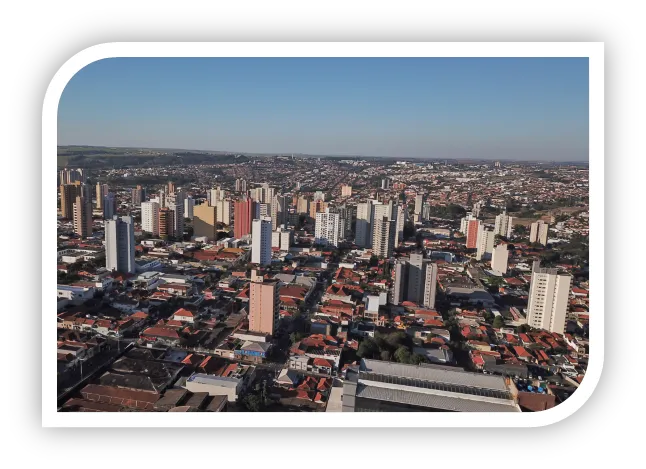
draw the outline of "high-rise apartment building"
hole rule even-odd
[[[467,234],[467,230],[468,222],[472,220],[476,219],[471,213],[467,213],[466,216],[461,219],[460,229],[459,232],[465,235]]]
[[[103,216],[104,220],[109,220],[113,218],[117,213],[117,208],[116,199],[113,193],[109,192],[104,196],[102,204]]]
[[[302,214],[309,214],[309,201],[307,198],[300,196],[297,201],[296,207],[297,213]]]
[[[419,215],[421,218],[422,212],[422,210],[424,202],[424,195],[420,193],[416,195],[415,202],[414,213],[415,215]]]
[[[192,220],[193,218],[193,212],[195,205],[195,199],[194,199],[190,196],[188,196],[184,201],[184,217]]]
[[[71,184],[62,184],[60,187],[60,194],[61,214],[63,218],[69,219],[73,219],[74,215],[74,205],[78,196],[91,200],[90,187],[78,181]]]
[[[344,184],[344,185],[341,186],[341,196],[344,197],[351,197],[352,193],[352,186]]]
[[[374,223],[372,249],[373,254],[380,257],[389,258],[392,256],[394,248],[396,235],[396,221],[385,216],[381,218],[375,218]]]
[[[483,258],[487,258],[493,253],[493,249],[495,236],[494,231],[487,229],[481,224],[478,228],[477,250],[476,257],[477,260],[482,260]]]
[[[193,231],[195,237],[206,237],[210,241],[217,240],[217,208],[206,204],[202,204],[194,207],[193,210]]]
[[[355,244],[360,247],[365,248],[371,247],[372,243],[372,237],[374,214],[374,205],[380,203],[375,200],[370,199],[365,203],[361,203],[357,204],[357,209],[355,233]]]
[[[552,268],[541,268],[539,261],[535,261],[533,265],[528,302],[528,309],[527,324],[532,327],[562,334],[564,333],[567,316],[571,282],[571,276],[564,274],[559,274],[558,269]]]
[[[381,181],[381,188],[382,190],[386,190],[390,189],[391,185],[391,179],[389,178],[383,178]]]
[[[185,224],[184,217],[184,206],[183,202],[176,202],[168,207],[174,212],[173,223],[174,221],[174,237],[178,240],[182,241]]]
[[[242,199],[238,200],[234,203],[234,236],[239,239],[251,234],[251,224],[255,211],[255,202],[250,198],[244,196]]]
[[[411,254],[408,259],[399,259],[395,264],[395,277],[393,285],[392,303],[398,305],[405,301],[410,301],[414,303],[422,305],[428,308],[434,308],[435,304],[437,277],[437,265],[428,260],[424,259],[422,254]]]
[[[272,252],[271,245],[272,239],[271,220],[270,216],[252,220],[252,242],[251,263],[262,265],[267,265],[271,264]]]
[[[96,206],[97,210],[101,210],[103,207],[103,201],[105,197],[109,193],[109,189],[107,184],[96,183]]]
[[[270,215],[272,219],[272,230],[276,230],[280,225],[284,225],[286,222],[286,218],[288,202],[287,197],[283,195],[274,195],[274,196],[271,202],[271,213]]]
[[[86,178],[83,169],[79,168],[66,168],[61,170],[59,174],[59,184],[62,185],[73,184],[76,182],[81,183],[85,183]]]
[[[503,275],[507,273],[508,267],[509,252],[507,243],[501,243],[493,249],[491,264],[491,267],[494,272]]]
[[[158,236],[160,233],[159,227],[160,211],[160,204],[156,201],[151,201],[147,202],[141,202],[141,209],[142,231],[150,233],[154,236]]]
[[[403,241],[404,237],[404,229],[405,225],[408,220],[408,209],[407,205],[403,204],[398,204],[396,207],[396,214],[397,244]]]
[[[324,200],[318,199],[319,200],[314,200],[310,205],[310,217],[315,219],[317,213],[324,212],[326,209],[328,205],[327,204]]]
[[[502,211],[504,212],[495,217],[494,233],[507,238],[510,238],[512,233],[513,227],[513,217],[506,214],[506,211]]]
[[[142,187],[141,185],[137,185],[135,189],[132,190],[132,205],[135,206],[140,206],[145,200],[145,191]]]
[[[171,181],[169,181],[167,185],[167,192],[170,194],[175,193],[176,189],[176,188],[175,184]]]
[[[75,233],[82,238],[86,238],[92,235],[92,207],[91,198],[85,197],[77,196],[73,208],[73,221]]]
[[[271,204],[267,203],[263,203],[261,202],[256,204],[256,210],[254,214],[254,219],[265,218],[270,218],[271,214]]]
[[[218,201],[215,205],[216,209],[217,221],[229,227],[232,223],[231,209],[232,205],[230,200],[226,199]]]
[[[238,178],[235,182],[235,191],[237,192],[241,192],[246,193],[247,189],[247,185],[246,180]]]
[[[132,217],[128,216],[119,217],[115,216],[113,218],[105,221],[106,270],[124,273],[135,273],[136,269],[135,260],[135,249],[134,222]]]
[[[538,220],[538,221],[531,224],[530,235],[530,243],[538,243],[544,246],[547,245],[549,225],[542,220]]]
[[[166,239],[175,236],[175,212],[168,208],[169,207],[159,208],[159,218],[158,223],[159,235],[162,239]]]
[[[253,271],[249,294],[249,331],[273,335],[277,324],[279,320],[279,305],[280,305],[278,284],[278,280],[265,280]]]
[[[316,191],[314,194],[313,198],[315,202],[320,200],[321,201],[325,201],[325,193],[322,191]]]
[[[345,238],[345,223],[338,213],[331,213],[329,209],[324,212],[316,213],[315,232],[315,243],[337,247],[341,240]]]
[[[482,222],[481,220],[474,219],[467,221],[466,236],[466,249],[477,249],[478,243],[478,236]]]

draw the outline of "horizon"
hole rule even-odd
[[[269,58],[114,58],[94,62],[75,74],[61,96],[58,113],[58,146],[166,149],[244,154],[371,158],[503,160],[546,162],[585,162],[589,161],[588,90],[588,58]],[[78,141],[96,142],[91,144],[74,144]]]

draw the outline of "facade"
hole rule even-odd
[[[480,228],[482,222],[476,219],[472,219],[467,222],[466,231],[466,249],[476,249],[478,245],[478,236]]]
[[[393,288],[392,303],[398,305],[405,301],[409,301],[433,309],[435,306],[435,302],[437,283],[437,265],[428,260],[424,259],[422,254],[411,254],[408,259],[401,259],[396,262],[395,267],[395,276]]]
[[[532,327],[563,334],[565,330],[571,283],[571,276],[564,274],[559,274],[557,269],[547,268],[541,268],[537,260],[533,265],[528,302],[528,308],[527,323]]]
[[[404,238],[404,227],[408,219],[408,209],[407,205],[401,204],[396,205],[396,222],[397,236],[396,240],[398,245]]]
[[[115,271],[123,273],[135,273],[136,268],[135,261],[135,251],[134,222],[131,216],[120,217],[114,216],[113,219],[105,220],[106,269],[109,271]]]
[[[493,248],[494,244],[495,234],[493,230],[486,229],[484,225],[480,225],[478,233],[477,248],[476,259],[481,260],[484,258],[488,258],[493,252]]]
[[[183,200],[179,201],[176,199],[174,203],[169,206],[170,210],[174,212],[173,224],[174,234],[173,236],[177,239],[182,239],[184,230],[184,207]]]
[[[543,221],[540,220],[531,224],[530,235],[530,243],[538,243],[546,247],[547,243],[549,225]]]
[[[510,238],[512,234],[513,224],[513,217],[506,214],[506,211],[502,211],[504,212],[496,217],[495,220],[494,233],[507,238]]]
[[[116,201],[115,197],[113,193],[107,193],[103,199],[102,206],[103,214],[103,218],[107,220],[112,219],[117,213],[117,208]]]
[[[341,196],[344,197],[351,197],[352,193],[352,186],[343,184],[341,187]]]
[[[517,412],[521,411],[504,377],[464,371],[459,369],[438,365],[419,366],[373,360],[362,359],[360,365],[351,367],[347,372],[343,387],[342,412]]]
[[[210,241],[217,240],[217,209],[215,206],[211,206],[207,204],[201,204],[193,207],[193,221],[194,237],[206,237]]]
[[[270,215],[272,219],[272,230],[276,230],[280,225],[284,225],[286,223],[287,201],[287,197],[280,195],[275,195],[272,199],[270,206]]]
[[[373,254],[380,257],[389,258],[392,256],[395,244],[396,234],[396,221],[392,220],[387,217],[382,217],[384,218],[374,220],[373,241],[372,246]]]
[[[106,196],[107,196],[108,192],[108,186],[107,184],[103,184],[97,183],[96,186],[96,206],[97,210],[101,210],[103,206],[103,201]]]
[[[238,178],[235,182],[235,191],[238,192],[243,192],[243,193],[247,191],[247,185],[246,180]]]
[[[232,223],[231,210],[232,205],[230,200],[225,199],[218,201],[215,205],[216,209],[217,222],[222,223],[227,226],[231,226]]]
[[[251,224],[255,210],[255,203],[252,199],[245,196],[240,200],[236,201],[234,204],[234,234],[235,238],[239,239],[251,234]]]
[[[299,197],[296,204],[297,213],[302,214],[309,214],[309,201],[307,198],[303,197]]]
[[[175,225],[174,220],[175,213],[171,210],[167,207],[159,209],[159,216],[158,223],[159,235],[162,239],[166,239],[169,237],[173,237],[175,233],[174,228]]]
[[[315,243],[337,247],[339,243],[345,236],[345,224],[338,213],[331,213],[327,208],[325,212],[316,214],[315,231]]]
[[[59,174],[59,181],[61,185],[70,184],[74,184],[75,182],[84,183],[85,181],[85,174],[82,168],[66,168],[61,170]]]
[[[140,206],[145,200],[145,191],[142,187],[141,185],[137,185],[135,189],[132,190],[132,205],[136,206]]]
[[[315,219],[317,213],[325,212],[327,208],[327,204],[324,200],[320,199],[316,200],[314,200],[310,205],[310,214],[309,212],[310,217]]]
[[[141,208],[142,230],[149,233],[153,234],[155,236],[159,236],[159,215],[160,207],[158,202],[154,201],[148,202],[141,202]]]
[[[92,235],[92,208],[91,199],[88,197],[77,196],[73,208],[73,221],[75,233],[82,238],[86,238]]]
[[[61,214],[63,218],[69,219],[73,219],[74,215],[74,206],[77,197],[81,196],[90,199],[90,194],[89,187],[78,182],[70,184],[62,184],[59,189],[60,193]]]
[[[355,244],[360,247],[369,247],[370,235],[372,224],[372,204],[370,201],[365,203],[359,203],[357,206],[357,215],[355,233]]]
[[[262,277],[255,277],[255,272],[250,284],[249,297],[249,331],[273,335],[277,323],[279,319],[279,305],[280,305],[278,284],[278,280],[263,280]]]
[[[499,274],[506,274],[508,269],[508,261],[509,255],[508,246],[506,243],[502,243],[495,247],[492,254],[491,267],[493,271]]]
[[[188,196],[184,201],[184,214],[185,218],[188,218],[192,220],[194,216],[193,214],[193,210],[195,205],[195,201],[192,197]]]
[[[262,265],[267,265],[271,264],[272,251],[271,248],[272,237],[271,224],[271,218],[267,217],[252,220],[252,242],[251,263]]]

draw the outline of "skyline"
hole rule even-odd
[[[120,147],[167,148],[248,153],[407,158],[488,159],[551,161],[588,161],[588,58],[565,58],[253,58],[120,58],[102,60],[87,66],[71,79],[59,101],[58,144]]]

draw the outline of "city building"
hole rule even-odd
[[[156,201],[151,201],[147,202],[141,202],[141,209],[142,231],[150,233],[154,236],[159,236],[159,218],[160,204]]]
[[[564,333],[568,310],[568,305],[572,276],[565,274],[560,274],[556,268],[540,268],[540,261],[535,261],[533,265],[528,300],[528,308],[527,323],[532,327],[562,334]]]
[[[270,215],[272,219],[272,230],[276,230],[280,225],[284,225],[286,222],[287,207],[288,205],[287,197],[283,195],[274,195],[273,199],[271,200]]]
[[[508,267],[508,262],[509,254],[508,245],[505,243],[501,243],[493,249],[491,264],[491,267],[494,272],[503,275],[507,273]]]
[[[207,201],[209,205],[214,206],[220,201],[225,199],[226,195],[225,196],[225,191],[221,189],[222,188],[218,186],[218,187],[212,189],[207,192]]]
[[[113,193],[109,192],[104,196],[102,204],[103,218],[107,220],[112,219],[117,213],[117,208],[116,199]]]
[[[351,366],[347,371],[343,386],[342,412],[517,412],[521,410],[505,377],[465,371],[461,369],[439,365],[412,365],[376,360],[362,359],[359,365]]]
[[[91,200],[89,187],[77,181],[77,182],[70,184],[64,184],[60,185],[60,194],[61,216],[66,219],[73,219],[74,215],[74,205],[76,201],[76,198],[80,196]]]
[[[238,178],[235,182],[235,191],[238,192],[246,193],[247,189],[247,185],[246,180]]]
[[[184,214],[185,218],[192,220],[194,216],[193,214],[193,210],[195,205],[195,200],[190,196],[184,200]]]
[[[398,305],[405,301],[409,301],[433,309],[435,306],[435,302],[437,283],[437,265],[428,259],[424,259],[423,254],[411,254],[409,258],[398,259],[395,265],[395,276],[393,284],[392,304]]]
[[[244,196],[242,199],[238,200],[234,203],[234,234],[235,238],[239,239],[251,234],[251,224],[255,210],[255,203],[251,198]]]
[[[317,199],[319,200],[314,200],[310,205],[310,214],[309,214],[311,218],[315,219],[317,213],[320,213],[325,211],[328,205],[323,199]]]
[[[315,243],[319,244],[330,245],[336,247],[340,244],[338,243],[345,238],[345,223],[338,213],[331,213],[328,208],[326,211],[316,214],[315,229]]]
[[[184,225],[185,227],[184,214],[184,205],[183,200],[179,201],[177,200],[168,206],[174,212],[174,216],[173,220],[174,224],[174,237],[179,240],[183,239]]]
[[[477,249],[478,245],[478,235],[480,231],[482,222],[481,220],[472,219],[467,222],[466,235],[466,249]]]
[[[252,242],[251,263],[262,265],[267,265],[271,264],[272,253],[271,246],[272,239],[271,218],[267,217],[262,217],[262,218],[252,220]]]
[[[344,184],[344,185],[341,186],[341,196],[344,197],[351,197],[352,195],[352,186]]]
[[[115,216],[105,221],[106,270],[111,271],[116,271],[122,273],[135,273],[136,268],[135,261],[135,249],[134,222],[131,216],[127,216],[119,217]]]
[[[389,258],[392,256],[395,244],[396,232],[396,221],[384,216],[383,218],[375,219],[374,224],[372,250],[373,254],[380,257]]]
[[[96,206],[97,210],[102,210],[103,206],[103,201],[106,196],[107,196],[109,190],[107,184],[96,183]]]
[[[232,222],[231,210],[232,206],[231,201],[227,199],[218,201],[215,205],[216,209],[217,222],[222,223],[227,226],[231,226]]]
[[[370,236],[372,225],[372,201],[367,201],[369,202],[357,204],[357,210],[355,234],[355,244],[360,247],[370,247],[369,243],[371,236]]]
[[[279,318],[279,308],[280,304],[278,284],[278,280],[265,280],[253,271],[249,292],[249,331],[273,335]]]
[[[59,184],[62,185],[73,184],[77,182],[80,183],[85,183],[85,174],[82,168],[65,168],[59,172]]]
[[[494,233],[503,237],[510,238],[512,234],[513,226],[513,217],[506,214],[506,211],[503,211],[503,213],[495,217]]]
[[[298,197],[296,205],[296,209],[297,213],[302,214],[309,214],[309,200],[305,197],[299,196],[301,197]]]
[[[168,207],[164,207],[159,209],[158,214],[159,218],[158,222],[159,236],[163,239],[167,239],[175,236],[175,220],[174,222],[175,212]]]
[[[135,189],[132,190],[132,205],[136,206],[140,206],[145,200],[145,191],[142,187],[141,185],[137,185]],[[165,207],[164,202],[164,200],[161,200],[161,207]]]
[[[417,223],[421,222],[423,203],[424,205],[424,194],[420,193],[416,195],[415,199],[415,203],[414,212],[415,218],[414,222]]]
[[[194,237],[206,237],[209,241],[213,241],[217,240],[217,208],[204,203],[193,207],[193,233]]]
[[[530,243],[538,243],[546,247],[547,243],[549,226],[550,225],[541,220],[539,220],[531,224],[530,235]]]
[[[389,178],[383,178],[381,181],[381,189],[384,190],[389,190],[391,186],[391,179]]]
[[[92,207],[91,198],[85,197],[77,196],[73,208],[73,219],[74,231],[80,238],[86,238],[92,235]]]
[[[478,228],[477,250],[476,257],[477,260],[481,260],[488,257],[492,254],[494,245],[495,235],[493,230],[487,229],[481,224]]]

